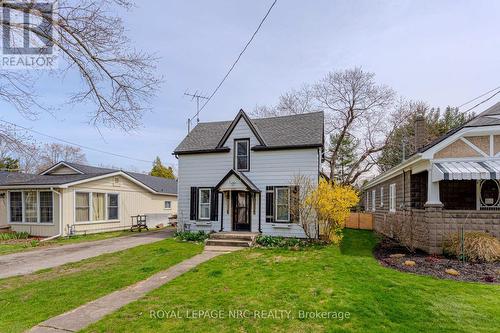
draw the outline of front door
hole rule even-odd
[[[248,192],[233,192],[232,197],[232,211],[233,231],[251,231],[250,216],[250,197]]]

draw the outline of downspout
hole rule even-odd
[[[51,240],[56,239],[62,236],[63,232],[62,210],[62,195],[61,193],[56,191],[51,187],[50,190],[52,193],[56,193],[58,195],[59,203],[59,233],[56,235],[46,238],[42,239],[40,242],[50,241]]]

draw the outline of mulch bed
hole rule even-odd
[[[379,262],[384,266],[396,269],[404,272],[408,272],[445,279],[450,279],[460,281],[466,281],[487,283],[500,284],[500,262],[492,263],[463,263],[456,259],[447,258],[443,256],[431,255],[421,252],[412,253],[407,249],[391,239],[384,237],[374,250],[374,255]],[[461,274],[456,277],[445,272],[446,269],[454,269]],[[414,261],[416,266],[405,266],[404,261]],[[390,257],[396,254],[404,254],[404,257]]]

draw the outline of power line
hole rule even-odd
[[[466,113],[472,110],[480,105],[485,103],[487,102],[500,93],[500,90],[498,91],[486,99],[480,102],[474,106],[465,111],[465,113]]]
[[[154,163],[151,161],[145,160],[132,157],[125,155],[119,154],[98,149],[86,146],[66,140],[55,137],[38,131],[36,130],[25,127],[0,119],[0,121],[15,127],[17,127],[27,131],[32,132],[45,137],[71,145],[79,147],[83,149],[94,151],[100,153],[131,160],[148,163]]]
[[[460,108],[474,101],[491,93],[495,91],[496,90],[500,89],[500,86],[497,87],[486,92],[464,103],[457,107]]]
[[[278,0],[274,0],[270,7],[263,18],[260,22],[257,28],[236,59],[226,74],[218,85],[203,105],[197,112],[190,120],[197,118],[199,114],[205,107],[210,101],[212,98],[217,92],[227,78],[235,67],[238,62],[243,54],[251,43],[263,24],[269,15],[271,11],[275,5],[277,1]]]

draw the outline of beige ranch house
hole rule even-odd
[[[96,167],[61,161],[40,174],[0,173],[0,229],[31,233],[30,235],[48,237],[129,229],[132,223],[131,216],[146,215],[148,227],[169,223],[169,217],[177,214],[177,181],[126,171]]]
[[[374,226],[377,231],[400,240],[430,253],[442,253],[443,243],[453,234],[459,232],[463,226],[464,231],[483,231],[500,239],[500,103],[497,103],[462,126],[451,131],[442,137],[425,145],[425,132],[423,119],[418,120],[415,127],[415,132],[417,152],[401,164],[371,180],[363,188],[364,209],[374,214]]]

